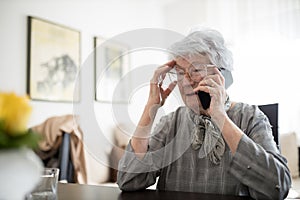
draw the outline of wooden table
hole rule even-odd
[[[115,187],[100,186],[90,185],[70,184],[58,183],[58,200],[94,200],[92,199],[99,200],[103,199],[112,200],[150,200],[154,199],[173,200],[180,200],[182,199],[187,200],[202,199],[207,200],[211,199],[226,200],[235,200],[250,199],[252,198],[234,196],[220,195],[209,194],[197,193],[184,192],[166,191],[146,190],[134,192],[122,192],[119,188]]]

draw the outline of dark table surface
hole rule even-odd
[[[211,199],[224,200],[234,200],[249,199],[251,198],[234,196],[220,195],[210,194],[196,193],[184,192],[166,191],[146,190],[134,192],[122,192],[119,188],[115,187],[100,186],[90,185],[74,184],[70,184],[58,183],[58,200],[88,200],[92,199],[123,200],[146,200],[153,199],[172,200],[176,200],[183,199],[187,200],[200,199],[207,200]]]

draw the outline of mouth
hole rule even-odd
[[[187,96],[192,96],[197,94],[193,92],[194,93],[190,93],[184,94]]]

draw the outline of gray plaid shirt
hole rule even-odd
[[[233,156],[227,145],[223,156],[219,165],[211,163],[207,157],[201,158],[198,157],[198,151],[191,148],[191,132],[194,125],[188,114],[187,107],[180,107],[175,112],[163,117],[153,131],[149,145],[148,151],[142,160],[136,157],[130,144],[127,146],[125,154],[119,162],[118,183],[119,187],[123,190],[130,191],[144,189],[156,182],[156,177],[160,177],[156,189],[165,190],[195,192],[249,196],[256,199],[283,199],[288,193],[291,183],[290,175],[285,158],[280,153],[273,139],[271,127],[269,122],[265,115],[257,107],[241,103],[237,103],[227,113],[234,123],[245,133],[241,139],[236,152]]]

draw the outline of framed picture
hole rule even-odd
[[[128,73],[130,69],[129,62],[128,47],[120,42],[110,40],[106,40],[101,37],[94,37],[95,57],[95,100],[100,102],[115,103],[128,103],[129,99],[130,85],[131,85],[130,80]]]
[[[27,91],[31,99],[36,100],[54,101],[63,102],[80,102],[80,91],[79,87],[75,87],[76,79],[81,77],[78,75],[80,64],[80,41],[81,39],[80,32],[76,30],[38,18],[29,16],[28,19],[28,58]]]

